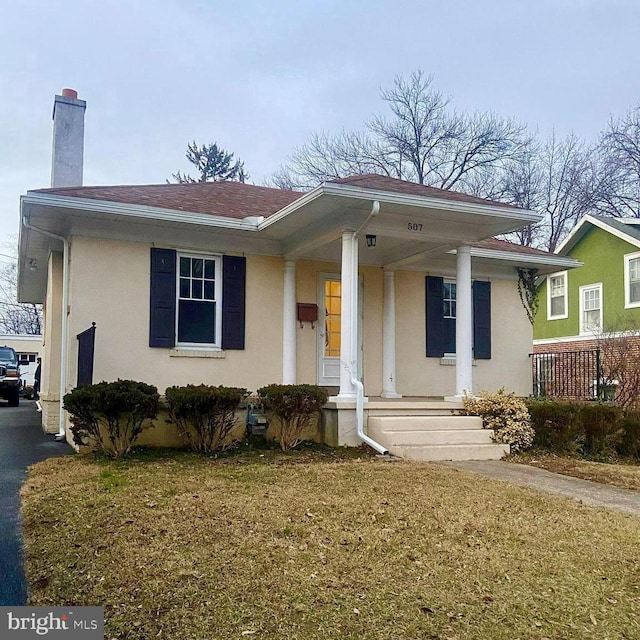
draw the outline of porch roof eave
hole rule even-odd
[[[372,264],[382,265],[403,263],[414,256],[437,253],[444,254],[451,249],[515,230],[539,220],[539,214],[499,203],[467,201],[394,192],[334,183],[324,183],[258,224],[258,230],[267,236],[281,241],[284,255],[289,258],[325,259],[340,260],[337,248],[342,231],[346,229],[356,230],[369,216],[373,202],[380,202],[380,211],[370,223],[366,232],[386,241],[375,257],[372,252],[360,254],[362,261],[373,260]]]
[[[552,254],[521,252],[515,250],[503,251],[478,247],[471,247],[471,256],[477,260],[484,260],[524,269],[536,269],[539,275],[545,275],[559,271],[583,266],[583,263],[573,258]],[[449,253],[455,254],[455,249]]]

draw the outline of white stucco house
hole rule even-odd
[[[478,198],[377,175],[363,175],[322,183],[307,194],[233,182],[82,187],[82,135],[56,141],[55,118],[64,116],[79,128],[86,106],[73,93],[55,97],[53,188],[30,190],[21,199],[19,300],[46,304],[42,394],[44,429],[65,434],[66,418],[60,411],[60,396],[80,382],[132,378],[156,385],[161,393],[170,385],[192,383],[238,385],[252,390],[269,383],[314,383],[331,389],[323,423],[322,438],[332,444],[355,445],[364,440],[376,448],[422,458],[501,456],[503,450],[476,433],[477,423],[459,422],[460,434],[451,440],[451,416],[464,393],[503,386],[525,396],[531,392],[530,357],[533,333],[518,293],[516,268],[537,269],[541,275],[575,266],[574,260],[493,239],[539,219],[535,213]],[[76,337],[92,327],[92,371]],[[437,436],[425,454],[422,430],[450,433]]]

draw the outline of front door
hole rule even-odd
[[[320,309],[318,340],[318,384],[322,386],[340,386],[340,357],[341,335],[341,282],[339,276],[323,275],[320,279],[319,287]]]
[[[341,316],[341,281],[339,275],[329,274],[322,274],[319,283],[319,302],[318,361],[318,385],[323,386],[339,387],[340,383]],[[361,313],[362,305],[362,280],[360,280],[359,289],[358,330],[360,338],[360,348],[358,352],[358,376],[362,378],[362,317]]]

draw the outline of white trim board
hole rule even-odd
[[[555,254],[562,254],[571,250],[578,240],[585,225],[590,224],[605,231],[618,238],[636,247],[640,248],[640,240],[635,238],[616,229],[588,214],[581,219],[568,235],[555,250]]]

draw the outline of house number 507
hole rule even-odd
[[[409,222],[407,228],[411,231],[422,231],[423,225],[424,224],[420,223]]]

